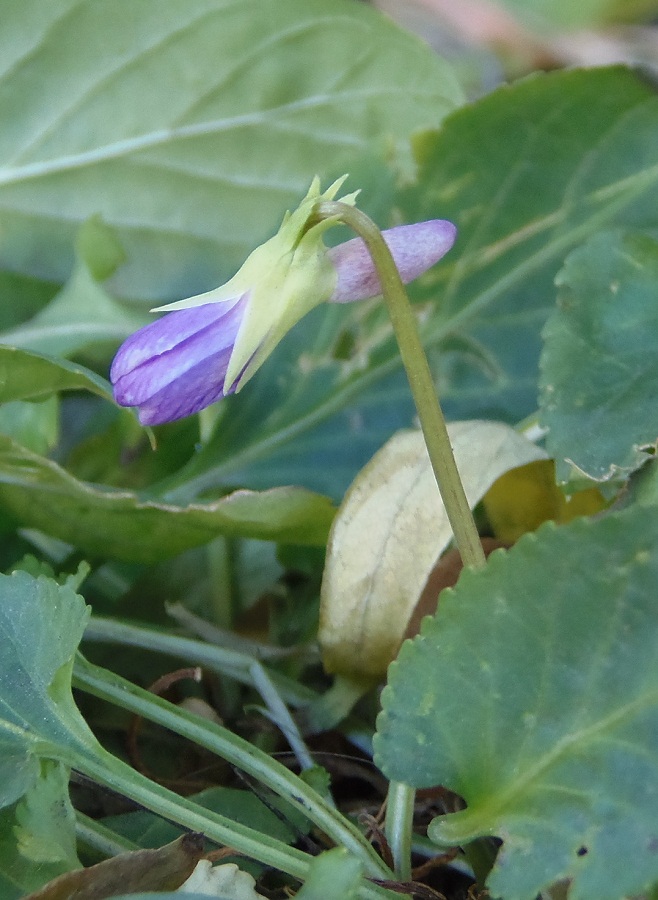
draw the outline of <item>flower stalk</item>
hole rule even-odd
[[[478,533],[455,461],[443,413],[436,392],[428,362],[418,332],[415,316],[392,255],[380,231],[368,216],[355,207],[335,201],[325,201],[318,204],[315,215],[319,219],[338,219],[351,228],[362,238],[369,251],[378,274],[384,299],[386,303],[422,429],[435,478],[450,522],[457,546],[465,566],[480,567],[486,562]]]
[[[426,356],[420,338],[413,310],[393,257],[380,231],[371,219],[357,208],[333,200],[317,204],[316,213],[318,219],[335,218],[352,228],[364,241],[376,269],[420,422],[433,471],[464,566],[481,567],[486,563],[480,539],[456,464],[445,421]],[[392,852],[396,876],[401,880],[409,880],[411,876],[411,840],[415,791],[411,786],[393,781],[389,786],[385,832]]]

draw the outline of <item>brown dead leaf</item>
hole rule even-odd
[[[23,900],[103,900],[129,893],[175,890],[190,876],[197,863],[204,855],[203,834],[190,833],[159,849],[128,852],[84,869],[80,869],[61,875],[30,895]]]
[[[404,639],[413,637],[419,632],[421,620],[428,615],[432,615],[436,612],[441,591],[445,588],[455,586],[463,567],[461,557],[458,550],[453,548],[447,551],[438,562],[431,573],[406,628]],[[493,538],[485,537],[480,540],[487,558],[494,549],[507,548],[511,545]]]

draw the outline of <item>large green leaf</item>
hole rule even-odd
[[[0,810],[0,890],[3,900],[15,900],[61,874],[80,865],[76,855],[75,816],[68,794],[69,771],[65,765],[42,759],[38,778],[18,803]]]
[[[179,507],[140,499],[135,493],[100,488],[75,478],[55,463],[29,451],[6,436],[0,435],[0,505],[11,512],[18,521],[72,544],[88,554],[142,562],[153,562],[205,543],[221,534],[252,537],[301,544],[324,544],[334,511],[328,499],[301,488],[283,487],[260,493],[242,490],[215,501]]]
[[[567,526],[548,525],[519,541],[510,551],[493,553],[483,571],[466,570],[453,591],[444,592],[436,618],[425,620],[420,637],[403,645],[397,662],[391,667],[376,739],[376,758],[388,777],[417,786],[443,784],[466,799],[467,810],[433,820],[428,834],[440,843],[462,845],[481,835],[499,835],[504,842],[488,883],[492,895],[510,900],[530,900],[557,879],[573,878],[569,896],[575,900],[613,900],[638,894],[658,878],[658,835],[655,811],[658,780],[658,657],[656,653],[656,585],[658,578],[658,520],[653,509],[633,508],[600,520],[581,519]]]
[[[558,277],[559,301],[544,330],[545,345],[542,356],[541,401],[543,423],[548,427],[547,448],[556,461],[557,479],[562,482],[588,480],[618,483],[647,460],[647,451],[654,453],[658,439],[658,421],[648,412],[653,407],[658,390],[658,360],[655,349],[658,332],[658,242],[648,235],[608,232],[598,235],[570,255]]]
[[[451,70],[426,47],[366,5],[347,0],[269,0],[115,0],[5,0],[0,38],[0,158],[0,208],[3,224],[0,264],[13,270],[63,280],[71,269],[73,236],[78,225],[95,212],[116,229],[129,261],[117,274],[113,287],[122,295],[174,298],[209,288],[232,274],[250,250],[278,224],[283,210],[304,194],[313,175],[342,174],[379,142],[406,138],[415,129],[436,125],[462,98]]]
[[[410,221],[443,216],[459,224],[457,246],[420,284],[416,294],[425,345],[450,418],[494,418],[513,423],[536,409],[540,330],[555,300],[554,278],[567,252],[610,221],[650,224],[658,222],[658,101],[651,87],[623,68],[541,74],[500,90],[447,118],[439,134],[426,134],[416,145],[421,165],[417,186],[399,195],[403,219]],[[173,499],[187,499],[205,488],[241,484],[257,489],[294,481],[339,498],[362,466],[395,430],[411,425],[414,410],[380,303],[317,310],[290,333],[271,361],[241,393],[225,406],[214,437],[170,488]]]
[[[436,267],[434,278],[426,284],[425,297],[436,299],[437,309],[424,330],[429,345],[443,351],[436,368],[445,397],[465,417],[482,414],[521,418],[536,407],[540,330],[555,301],[554,278],[569,250],[610,222],[658,224],[658,100],[653,89],[628,69],[613,67],[532,76],[452,115],[438,135],[420,140],[417,149],[422,164],[418,185],[404,201],[405,217],[423,218],[440,215],[453,220],[460,229],[452,266]]]

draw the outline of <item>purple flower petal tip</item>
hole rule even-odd
[[[112,364],[110,373],[115,399],[119,405],[137,408],[140,422],[145,425],[163,424],[190,415],[224,397],[223,385],[229,360],[246,305],[247,295],[225,303],[213,303],[169,313],[130,336],[119,349]]]
[[[418,223],[396,227],[383,232],[383,236],[392,254],[404,284],[415,280],[443,257],[453,246],[457,232],[456,225],[446,220],[430,220]],[[381,294],[381,286],[369,253],[362,239],[356,238],[328,250],[328,254],[336,269],[338,278],[331,302],[343,303],[366,299]]]

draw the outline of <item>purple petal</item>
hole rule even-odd
[[[223,385],[228,363],[248,298],[247,293],[233,302],[208,304],[198,307],[174,311],[132,334],[119,349],[111,367],[110,377],[113,383],[115,399],[121,405],[139,407],[140,420],[145,424],[158,424],[192,414],[223,396]]]
[[[193,414],[210,405],[225,396],[223,389],[224,380],[232,350],[231,347],[203,359],[177,378],[175,383],[167,385],[139,404],[138,416],[142,425],[156,425],[174,421]]]
[[[444,256],[452,246],[456,237],[456,227],[448,220],[431,220],[424,222],[396,227],[383,232],[383,236],[392,254],[402,279],[405,284],[417,278]],[[338,280],[330,302],[343,303],[366,299],[381,294],[380,282],[366,246],[361,238],[355,238],[328,250],[328,255],[336,268]]]
[[[225,318],[236,306],[242,297],[219,304],[211,303],[188,309],[174,311],[147,325],[132,334],[121,346],[112,364],[110,376],[112,382],[134,370],[140,365],[178,346],[181,342],[194,335],[202,329],[212,325]]]

